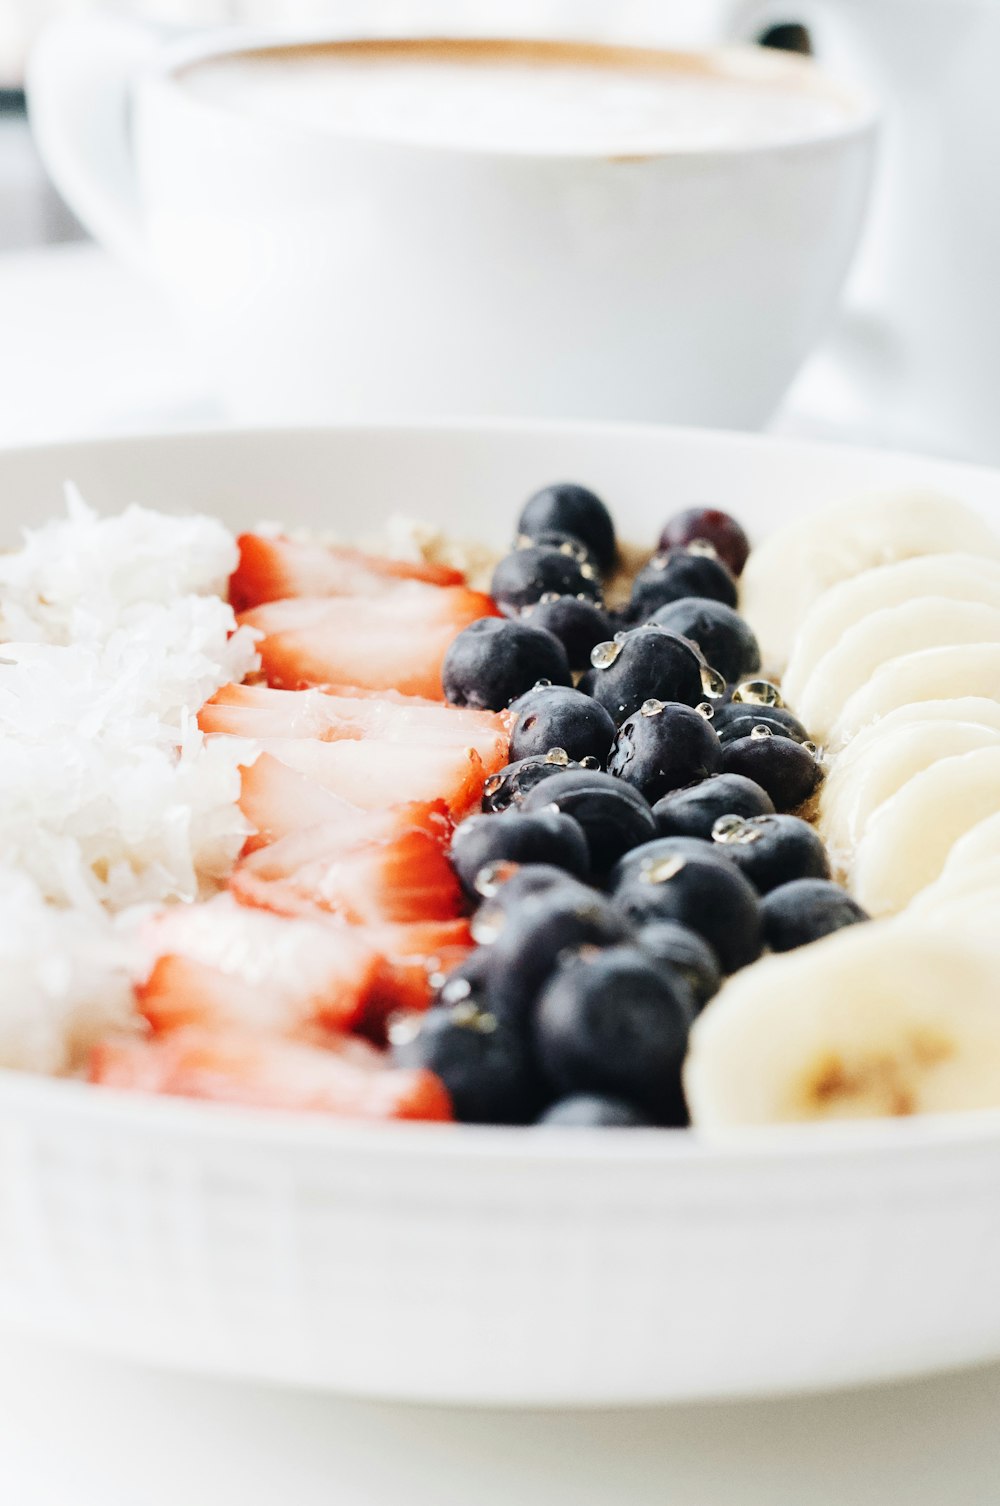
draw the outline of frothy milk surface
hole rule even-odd
[[[180,76],[187,89],[203,100],[261,118],[343,136],[467,149],[620,155],[744,147],[813,138],[841,131],[852,116],[851,106],[808,63],[748,49],[701,54],[672,54],[581,44],[413,40],[336,43],[225,54],[187,67]]]

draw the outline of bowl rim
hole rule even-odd
[[[526,1166],[710,1166],[789,1165],[829,1158],[857,1163],[876,1156],[908,1159],[931,1152],[980,1148],[995,1151],[1000,1144],[1000,1108],[895,1118],[749,1126],[706,1135],[693,1128],[637,1129],[614,1133],[598,1128],[469,1125],[448,1123],[343,1121],[319,1112],[288,1111],[154,1095],[9,1069],[0,1069],[0,1121],[44,1121],[49,1128],[66,1119],[93,1129],[124,1130],[159,1139],[210,1142],[217,1147],[237,1143],[275,1151],[320,1152],[341,1156],[441,1162],[508,1162]]]
[[[706,1135],[694,1129],[635,1129],[613,1135],[602,1129],[548,1127],[542,1135],[519,1126],[486,1126],[409,1122],[372,1123],[334,1119],[319,1112],[285,1111],[151,1095],[0,1067],[0,1123],[68,1119],[96,1127],[127,1128],[149,1136],[209,1140],[220,1145],[243,1141],[266,1148],[441,1161],[512,1161],[527,1165],[698,1165],[799,1164],[803,1158],[833,1157],[857,1162],[876,1154],[907,1158],[954,1147],[995,1149],[1000,1142],[1000,1108],[895,1118],[752,1126]],[[822,463],[823,457],[921,468],[942,477],[992,483],[1000,500],[1000,468],[904,451],[727,430],[647,423],[465,417],[458,419],[384,419],[315,425],[206,425],[0,446],[0,466],[51,456],[134,450],[155,445],[281,443],[358,435],[384,439],[486,435],[606,439],[613,442],[650,439],[732,451],[771,450]]]

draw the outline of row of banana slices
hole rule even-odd
[[[814,514],[774,534],[753,553],[743,578],[742,609],[758,635],[766,668],[781,681],[785,699],[828,752],[829,768],[816,819],[840,876],[876,922],[847,929],[794,953],[768,958],[731,979],[695,1026],[685,1081],[694,1124],[707,1129],[811,1119],[882,1116],[1000,1106],[1000,540],[981,516],[954,502],[931,494],[907,493],[863,500]]]

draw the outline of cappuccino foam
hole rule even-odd
[[[754,49],[730,49],[701,54],[674,54],[585,44],[408,40],[289,46],[221,55],[187,67],[181,76],[186,87],[201,100],[265,120],[344,137],[448,148],[545,154],[634,155],[744,148],[808,139],[841,132],[853,116],[850,104],[807,62]]]

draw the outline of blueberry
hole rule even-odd
[[[392,1053],[394,1065],[405,1068],[424,1068],[437,1074],[448,1091],[456,1118],[464,1123],[525,1124],[533,1122],[549,1096],[540,1079],[528,1040],[520,1029],[498,1015],[474,993],[456,1004],[431,1008],[411,1037],[393,1041]]]
[[[656,611],[666,605],[687,597],[709,598],[735,608],[737,601],[737,590],[733,577],[723,564],[713,556],[693,550],[672,550],[665,554],[658,554],[639,572],[634,581],[629,606],[630,618],[636,622],[645,621]]]
[[[737,521],[725,512],[708,508],[690,508],[671,517],[663,528],[658,547],[661,552],[698,543],[709,545],[735,577],[741,575],[750,552],[750,544],[746,533]]]
[[[769,794],[777,812],[789,812],[800,808],[817,790],[824,776],[824,772],[811,745],[803,745],[785,736],[755,732],[723,746],[723,770],[728,773],[739,773],[759,784]]]
[[[553,748],[562,748],[575,762],[591,756],[602,766],[606,763],[616,729],[608,712],[590,697],[570,687],[547,686],[535,688],[513,702],[510,709],[517,719],[511,736],[510,757],[515,760],[546,753]]]
[[[827,879],[830,873],[829,861],[824,844],[815,829],[806,822],[787,814],[769,814],[746,819],[735,816],[722,817],[714,830],[713,839],[762,895],[784,884],[803,878]]]
[[[435,993],[434,1003],[449,1006],[463,1001],[475,994],[484,1002],[488,991],[489,953],[487,948],[477,946],[447,974]]]
[[[499,711],[542,679],[564,685],[572,684],[572,676],[563,646],[552,634],[515,620],[489,617],[477,620],[460,632],[448,648],[443,664],[442,679],[446,699],[454,704]]]
[[[606,571],[613,565],[617,551],[613,520],[606,506],[595,494],[584,487],[573,483],[559,483],[547,487],[533,495],[525,505],[519,518],[517,533],[533,539],[544,533],[553,532],[579,539],[591,553],[602,571]]]
[[[562,643],[572,670],[580,671],[590,667],[592,649],[599,643],[609,640],[615,631],[615,625],[611,616],[593,601],[584,597],[563,595],[553,597],[545,596],[537,604],[523,609],[520,619],[552,633]]]
[[[520,534],[515,539],[513,549],[527,549],[537,547],[543,547],[556,549],[575,560],[582,565],[589,565],[594,568],[595,578],[599,578],[601,572],[596,558],[587,546],[578,538],[566,533],[553,530],[542,530],[534,535]]]
[[[711,841],[699,838],[681,836],[653,839],[625,854],[615,865],[608,877],[608,888],[614,892],[644,878],[645,873],[671,859],[682,857],[706,858],[717,861],[727,861],[726,851]]]
[[[707,661],[730,683],[758,670],[761,662],[759,645],[747,622],[731,607],[721,602],[699,597],[684,597],[657,610],[649,620],[695,643]]]
[[[599,880],[625,852],[651,839],[655,834],[655,823],[649,804],[637,790],[610,775],[594,771],[574,770],[547,781],[529,794],[523,807],[528,812],[552,804],[579,823],[587,840],[593,875]]]
[[[551,811],[540,811],[530,815],[517,811],[510,811],[504,814],[473,816],[458,825],[452,839],[450,854],[452,864],[467,894],[476,895],[475,880],[482,869],[498,862],[550,865],[585,880],[589,873],[589,853],[582,830],[570,817]]]
[[[697,711],[684,704],[650,700],[621,724],[608,760],[608,772],[639,789],[651,803],[668,792],[706,778],[721,768],[722,747],[709,721]]]
[[[737,815],[745,818],[774,813],[774,805],[767,793],[750,779],[734,774],[718,774],[690,788],[676,790],[662,797],[652,808],[659,833],[665,837],[685,835],[710,840],[716,821],[727,815]]]
[[[535,604],[546,594],[575,596],[581,594],[597,599],[600,595],[600,580],[592,564],[583,564],[560,550],[548,547],[530,547],[516,550],[500,560],[493,573],[490,592],[500,609],[507,615],[516,615],[522,608]]]
[[[718,992],[722,982],[722,975],[715,955],[708,943],[697,933],[673,921],[654,921],[638,929],[636,943],[660,963],[680,974],[690,989],[699,1010]]]
[[[731,701],[723,705],[717,705],[714,711],[713,726],[723,745],[751,735],[754,727],[761,725],[768,727],[776,736],[788,737],[797,742],[809,741],[807,729],[787,708],[776,706],[753,706]]]
[[[482,801],[482,809],[488,813],[500,813],[509,809],[520,807],[532,789],[541,782],[564,772],[575,766],[556,749],[551,755],[538,755],[514,761],[486,779]]]
[[[563,869],[547,864],[536,863],[519,865],[503,864],[493,878],[486,901],[473,918],[472,931],[480,933],[475,939],[495,940],[506,916],[522,904],[553,890],[572,889],[579,897],[587,897],[592,892],[588,886]]]
[[[870,917],[845,890],[835,883],[819,878],[801,878],[775,889],[763,900],[762,909],[765,941],[773,952],[783,952],[808,944],[844,927],[865,921]]]
[[[580,683],[580,688],[600,703],[619,724],[634,713],[649,699],[681,702],[690,706],[697,706],[705,696],[702,674],[703,665],[696,651],[683,638],[657,627],[641,627],[619,634],[612,640],[595,648],[592,657],[593,666]]]
[[[622,1099],[593,1093],[578,1093],[559,1100],[542,1114],[537,1123],[541,1126],[565,1128],[652,1128],[652,1121]]]
[[[484,904],[474,919],[473,930],[478,940],[493,934],[494,939],[490,945],[489,996],[494,1008],[506,1019],[522,1019],[532,1008],[540,990],[545,985],[564,950],[581,946],[603,947],[619,943],[632,935],[629,923],[606,897],[581,885],[567,882],[522,898],[519,903],[509,903],[500,897],[500,904]]]
[[[658,967],[652,958],[635,946],[620,946],[601,951],[585,948],[562,959],[539,997],[535,1022],[538,1056],[545,1076],[559,1092],[610,1094],[636,1104],[658,1124],[684,1123],[681,1070],[695,1008],[692,993],[679,977]]]
[[[616,888],[615,903],[632,923],[639,927],[655,920],[673,920],[695,931],[707,941],[726,973],[731,973],[757,959],[762,945],[759,899],[751,883],[730,863],[712,856],[678,854],[646,867],[639,877]]]

